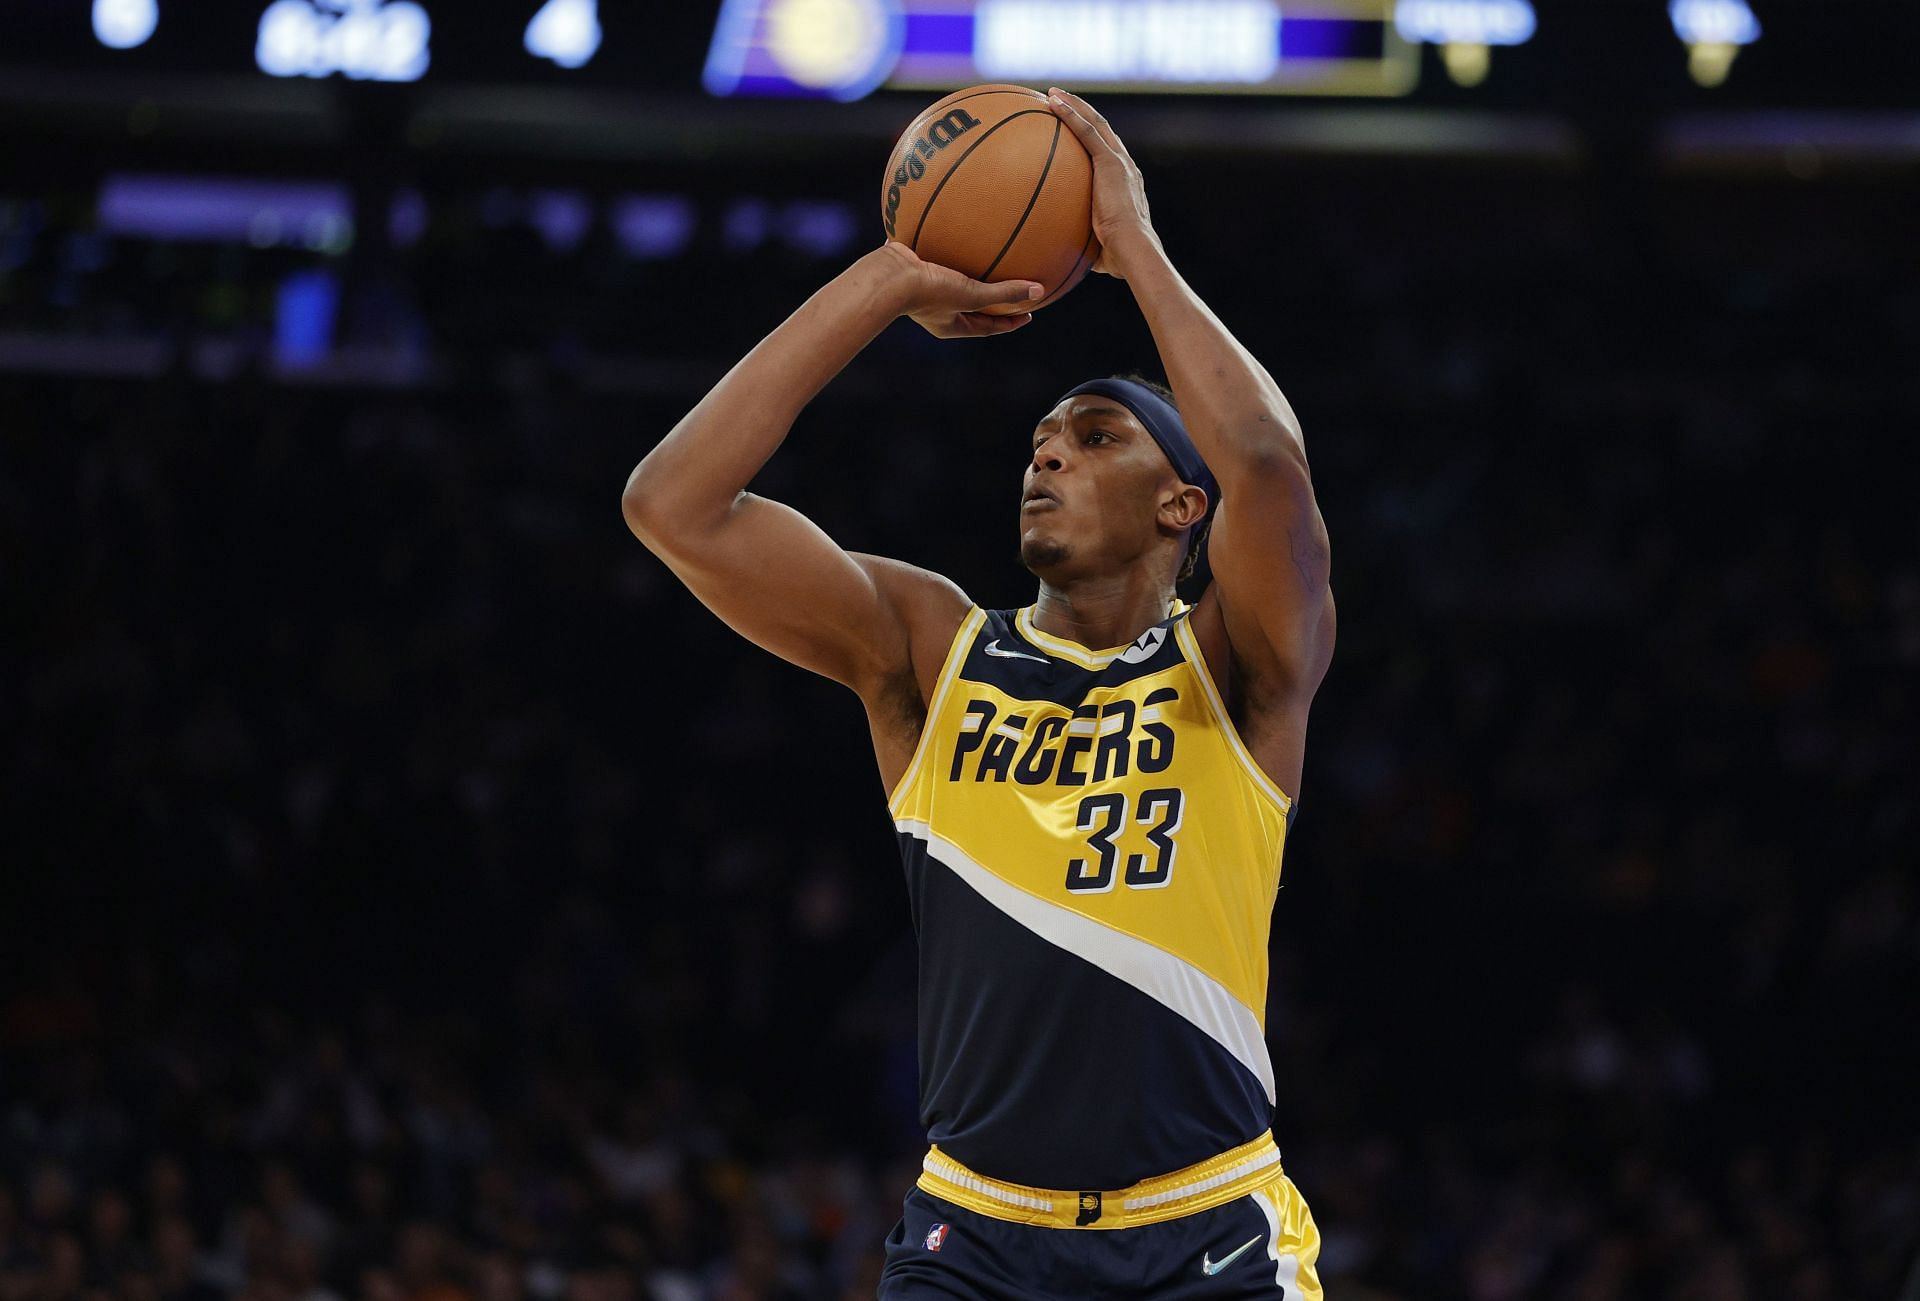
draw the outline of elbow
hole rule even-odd
[[[723,523],[742,494],[735,494],[727,502],[717,503],[686,491],[684,485],[671,481],[643,459],[630,476],[622,494],[622,515],[631,533],[650,550],[665,559],[673,552],[684,552],[695,547]]]
[[[1256,481],[1279,475],[1304,476],[1308,467],[1303,436],[1293,412],[1287,407],[1262,402],[1224,415],[1210,423],[1223,434],[1218,440],[1225,443],[1214,467],[1223,480],[1245,477]]]
[[[1259,434],[1253,441],[1262,459],[1269,464],[1282,464],[1298,468],[1301,473],[1305,472],[1307,462],[1303,431],[1291,409],[1283,404],[1277,407],[1267,407],[1257,414],[1254,424]]]
[[[621,502],[622,514],[628,529],[643,543],[648,541],[650,529],[649,519],[653,509],[645,492],[638,489],[636,482],[638,474],[637,469],[623,490]]]
[[[663,524],[669,513],[656,477],[649,474],[646,462],[642,461],[631,474],[623,490],[621,503],[623,517],[629,529],[640,542],[657,551],[662,537]]]
[[[1228,465],[1217,468],[1224,485],[1243,484],[1262,492],[1278,490],[1293,495],[1304,492],[1311,496],[1311,476],[1303,441],[1289,423],[1282,431],[1251,440],[1238,449]],[[1262,430],[1270,430],[1271,426],[1262,425]]]

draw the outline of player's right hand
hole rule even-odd
[[[1031,322],[1032,313],[1010,310],[1044,296],[1044,287],[1025,279],[982,283],[946,267],[920,259],[903,243],[889,240],[877,254],[885,262],[900,314],[911,318],[937,338],[960,338],[1004,334]],[[1001,312],[989,313],[982,309],[997,307]]]

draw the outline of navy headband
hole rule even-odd
[[[1183,482],[1199,487],[1207,494],[1209,513],[1219,500],[1217,482],[1190,438],[1179,413],[1170,403],[1146,386],[1135,381],[1115,378],[1099,378],[1080,384],[1061,397],[1060,401],[1084,394],[1103,396],[1119,402],[1135,416],[1155,440]]]

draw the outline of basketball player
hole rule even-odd
[[[622,501],[629,526],[724,622],[773,653],[850,686],[862,699],[906,866],[920,943],[921,1109],[934,1146],[888,1242],[880,1296],[890,1298],[1318,1297],[1318,1233],[1270,1135],[1275,1083],[1264,1036],[1269,920],[1303,755],[1309,703],[1328,666],[1335,634],[1327,544],[1295,415],[1271,378],[1175,272],[1153,229],[1139,171],[1106,120],[1079,97],[1055,91],[1048,101],[1093,157],[1097,270],[1125,279],[1149,324],[1179,408],[1148,384],[1107,378],[1071,387],[1033,427],[1019,509],[1021,559],[1040,581],[1037,601],[1019,611],[980,609],[950,581],[901,561],[845,552],[795,510],[744,491],[809,400],[894,318],[906,314],[941,338],[1007,333],[1032,319],[980,310],[1039,298],[1040,285],[974,282],[889,243],[857,260],[751,351],[634,470]],[[1175,578],[1206,537],[1213,581],[1191,607],[1175,599]]]

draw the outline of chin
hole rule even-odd
[[[1071,554],[1065,543],[1049,537],[1030,537],[1022,540],[1020,553],[1022,563],[1028,570],[1037,574],[1044,570],[1055,569],[1067,561]]]

